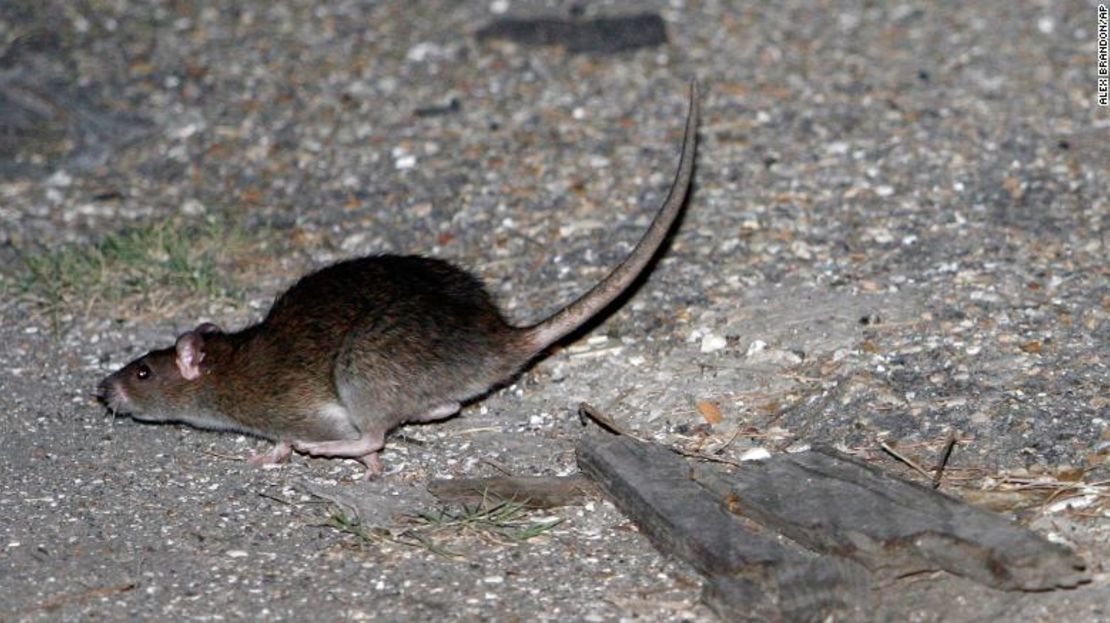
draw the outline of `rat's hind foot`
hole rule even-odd
[[[257,467],[282,463],[286,462],[289,458],[292,452],[293,447],[291,441],[279,441],[266,453],[253,453],[246,459],[249,465]]]
[[[315,442],[295,441],[291,444],[298,452],[316,457],[331,457],[354,458],[364,464],[367,469],[366,478],[370,479],[382,474],[383,468],[377,453],[384,445],[384,434],[374,434],[365,433],[356,439]]]
[[[329,457],[358,458],[381,449],[384,444],[382,435],[375,436],[367,434],[354,439],[322,441],[318,442],[293,441],[292,445],[298,452],[316,457]]]
[[[379,457],[379,452],[373,452],[358,458],[359,461],[362,462],[367,469],[363,476],[364,480],[372,480],[377,478],[384,472],[384,468]]]

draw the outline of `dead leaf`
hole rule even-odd
[[[703,400],[698,402],[696,406],[697,410],[709,424],[714,425],[718,424],[723,421],[724,417],[718,406],[715,403]]]
[[[778,401],[770,401],[759,406],[758,409],[765,414],[770,415],[774,415],[780,411],[781,407]]]
[[[1083,468],[1068,466],[1064,467],[1058,468],[1055,475],[1058,480],[1065,482],[1078,482],[1082,480],[1086,472]]]

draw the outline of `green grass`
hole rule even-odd
[[[443,557],[458,560],[466,560],[465,556],[444,546],[442,542],[448,539],[469,536],[477,537],[484,541],[502,545],[521,543],[549,532],[564,520],[560,519],[549,521],[534,521],[529,516],[529,510],[524,503],[508,502],[484,503],[474,507],[464,506],[460,509],[443,508],[410,517],[413,527],[401,530],[391,530],[383,528],[368,528],[340,511],[334,511],[325,524],[340,531],[354,536],[364,543],[380,543],[389,542],[421,548]]]
[[[426,526],[438,531],[450,530],[460,533],[479,533],[514,542],[522,542],[548,532],[561,522],[561,519],[548,522],[534,522],[529,517],[529,510],[524,502],[503,501],[493,504],[484,503],[473,507],[463,506],[460,511],[444,508],[431,513],[421,513],[418,518]]]
[[[97,244],[67,245],[55,250],[38,247],[19,250],[20,264],[0,275],[0,290],[9,297],[18,297],[57,322],[62,316],[95,313],[123,316],[168,314],[181,307],[181,300],[210,301],[214,299],[230,299],[237,294],[228,266],[247,246],[247,238],[241,228],[215,220],[201,224],[184,225],[169,220],[108,235]]]

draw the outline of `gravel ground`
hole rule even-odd
[[[413,523],[402,516],[438,510],[423,486],[430,478],[573,473],[578,402],[587,400],[643,436],[736,458],[757,446],[776,452],[827,442],[897,470],[881,442],[930,465],[952,430],[959,435],[944,489],[1006,512],[1086,556],[1094,581],[1079,590],[1007,595],[942,575],[906,579],[884,588],[874,615],[882,621],[1110,620],[1110,528],[1104,483],[1110,473],[1107,218],[1110,213],[1110,109],[1096,106],[1094,2],[967,3],[804,2],[454,3],[283,0],[200,3],[127,0],[10,0],[0,5],[0,251],[5,299],[0,305],[0,620],[362,620],[714,620],[698,602],[699,578],[690,568],[663,559],[607,501],[527,515],[524,527],[561,522],[526,540],[513,536],[520,525],[478,529]],[[382,480],[362,483],[356,462],[297,459],[277,469],[255,470],[237,459],[265,444],[239,436],[113,419],[89,397],[98,380],[117,366],[205,319],[238,328],[260,317],[275,294],[304,271],[342,257],[379,252],[426,253],[459,262],[482,276],[513,319],[534,320],[584,291],[629,251],[666,191],[675,165],[690,77],[704,86],[696,189],[665,257],[621,309],[506,387],[440,425],[408,426],[390,438]],[[613,53],[475,38],[475,31],[501,17],[630,15],[657,12],[666,23],[667,43]],[[94,266],[63,288],[24,267],[47,249],[72,254],[162,224],[189,252],[209,252],[180,280],[151,285],[144,278],[176,254]],[[359,537],[334,525],[353,505],[377,532]],[[1070,507],[1045,498],[1083,485]]]

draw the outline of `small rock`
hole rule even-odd
[[[704,333],[701,340],[700,351],[703,353],[715,352],[726,347],[727,343],[726,337],[710,333]]]
[[[739,458],[741,462],[749,461],[764,460],[771,458],[770,452],[764,448],[760,447],[755,447],[743,452]]]
[[[751,357],[763,351],[767,348],[766,342],[759,340],[753,340],[749,345],[745,353],[745,357]]]
[[[68,174],[65,170],[59,169],[52,174],[46,181],[47,185],[53,187],[67,187],[71,185],[73,181],[72,176]]]
[[[183,214],[190,216],[198,216],[206,213],[206,206],[198,200],[194,198],[189,198],[182,203],[180,209]]]

